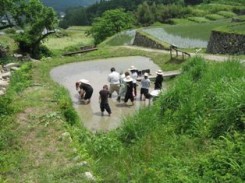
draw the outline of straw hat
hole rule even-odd
[[[82,79],[78,81],[85,84],[89,84],[90,85],[89,81],[85,79]]]
[[[146,72],[145,71],[144,76],[148,77],[150,75]]]
[[[160,75],[164,75],[163,74],[162,70],[158,70],[156,73],[156,74]]]
[[[124,79],[125,82],[129,82],[133,81],[131,77],[129,76],[128,76],[125,78]]]
[[[132,71],[133,70],[138,70],[135,66],[131,66],[128,70]]]

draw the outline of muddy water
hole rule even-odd
[[[151,73],[153,74],[160,68],[155,64],[149,58],[138,56],[132,57],[124,57],[105,59],[96,60],[77,63],[73,63],[60,66],[55,68],[51,70],[51,76],[54,80],[68,89],[74,106],[81,118],[81,120],[85,127],[92,131],[106,131],[114,129],[120,126],[124,118],[135,113],[139,108],[148,106],[148,101],[139,101],[139,93],[140,87],[138,87],[136,101],[134,106],[132,106],[129,100],[126,106],[123,102],[119,103],[116,100],[117,94],[114,92],[111,99],[109,99],[109,103],[112,110],[112,115],[109,117],[105,111],[104,116],[101,115],[99,104],[99,92],[104,84],[109,84],[107,80],[108,75],[111,67],[115,67],[118,72],[123,72],[127,71],[130,66],[133,65],[140,70],[146,69],[150,69]],[[91,99],[91,103],[87,105],[84,105],[79,102],[79,97],[77,92],[75,88],[75,82],[83,78],[89,80],[94,89],[93,95]]]

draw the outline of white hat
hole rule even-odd
[[[127,70],[136,70],[138,69],[134,66],[132,66]]]
[[[145,71],[144,76],[148,76],[147,77],[150,75],[146,72]]]
[[[156,73],[156,74],[160,75],[164,75],[163,74],[162,70],[158,70]]]
[[[89,81],[85,79],[82,79],[78,81],[85,84],[89,84],[90,85]]]
[[[127,82],[133,81],[131,77],[130,76],[126,76],[128,77],[124,78],[124,81]]]

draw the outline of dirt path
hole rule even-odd
[[[111,117],[105,116],[101,117],[101,114],[99,106],[99,92],[104,84],[109,84],[107,80],[108,75],[111,67],[115,67],[118,72],[125,72],[133,65],[140,70],[146,69],[150,69],[151,73],[155,73],[159,68],[156,64],[148,58],[139,56],[135,56],[133,57],[122,57],[118,58],[102,59],[94,61],[90,61],[77,63],[73,63],[64,65],[54,68],[51,72],[51,77],[56,81],[67,88],[69,90],[74,106],[80,115],[83,123],[89,130],[96,131],[106,131],[117,128],[125,117],[133,113],[140,108],[148,105],[148,101],[144,102],[139,100],[139,91],[140,87],[138,87],[138,94],[135,105],[131,106],[130,100],[126,106],[123,102],[119,103],[116,100],[117,94],[113,93],[112,99],[109,100],[112,111]],[[83,78],[88,79],[93,87],[94,91],[90,105],[84,105],[80,104],[78,95],[75,89],[75,82]]]
[[[191,56],[195,56],[197,55],[202,57],[208,60],[216,61],[219,62],[226,61],[231,57],[229,56],[216,55],[212,54],[198,53],[199,54],[195,53],[191,53],[190,52]],[[169,51],[165,50],[152,49],[148,48],[141,47],[135,46],[122,46],[124,47],[132,49],[142,50],[150,52],[157,52],[166,54],[170,54]],[[245,63],[245,60],[241,60],[242,63]]]

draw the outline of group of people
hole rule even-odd
[[[107,111],[108,115],[111,116],[111,109],[109,105],[108,98],[111,98],[113,93],[116,92],[117,94],[117,100],[119,103],[123,99],[125,104],[130,100],[134,106],[135,97],[137,96],[137,87],[138,69],[132,65],[128,70],[124,73],[119,74],[113,66],[111,69],[111,73],[109,74],[107,79],[109,83],[109,87],[106,83],[103,87],[99,92],[99,98],[101,113],[102,117],[104,115],[104,111]],[[82,100],[85,104],[89,104],[93,93],[93,89],[88,80],[84,79],[79,80],[81,81],[76,82],[76,87]],[[153,96],[149,92],[151,82],[149,78],[149,73],[145,72],[140,82],[141,87],[140,90],[140,100],[150,99]],[[156,73],[157,75],[154,84],[154,90],[160,91],[162,88],[163,77],[163,73],[160,69]]]

